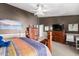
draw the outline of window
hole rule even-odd
[[[49,30],[49,26],[45,26],[45,31],[48,31]]]
[[[78,24],[69,24],[68,27],[68,31],[78,31]]]

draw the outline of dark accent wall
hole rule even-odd
[[[53,17],[47,17],[39,18],[40,24],[48,25],[57,24],[64,24],[65,30],[67,30],[68,26],[67,28],[68,24],[72,24],[77,23],[79,24],[79,15],[73,15],[71,16],[65,16]]]
[[[30,24],[37,24],[36,16],[35,18],[34,15],[31,13],[20,9],[10,5],[4,3],[0,3],[0,17],[1,19],[5,19],[18,20],[24,22],[24,23],[29,25]]]

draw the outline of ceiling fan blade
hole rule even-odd
[[[46,12],[51,11],[48,9],[44,9],[41,11]]]

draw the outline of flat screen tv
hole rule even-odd
[[[54,24],[52,25],[53,27],[53,31],[62,31],[64,29],[64,25],[62,24]]]

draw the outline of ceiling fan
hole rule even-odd
[[[37,3],[36,8],[36,9],[32,11],[34,11],[34,15],[41,16],[45,15],[45,12],[50,11],[45,8],[45,5],[41,4],[38,4]]]

